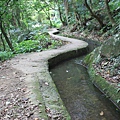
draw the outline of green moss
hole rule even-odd
[[[48,71],[44,69],[44,70],[39,73],[37,73],[36,77],[37,75],[36,79],[40,81],[36,84],[34,83],[33,87],[34,86],[35,86],[34,93],[38,94],[36,95],[38,96],[42,96],[42,98],[38,98],[38,99],[42,99],[39,101],[43,100],[41,101],[44,101],[44,105],[45,107],[50,109],[52,113],[53,112],[55,114],[60,113],[61,116],[66,120],[71,120],[70,116],[65,107],[63,101],[62,103],[62,99],[60,97],[57,89]],[[46,82],[49,85],[45,85]],[[37,91],[35,90],[36,88],[37,90]],[[48,114],[47,112],[46,114]]]
[[[118,91],[117,93],[117,88],[112,84],[107,81],[105,81],[107,80],[103,78],[99,75],[98,75],[92,65],[95,61],[94,57],[95,59],[96,55],[95,56],[93,52],[91,53],[85,57],[84,62],[89,66],[88,69],[89,74],[93,83],[94,84],[107,96],[105,97],[109,97],[110,100],[115,104],[116,104],[116,106],[120,107],[120,102],[116,102],[120,99],[120,94]]]
[[[87,65],[89,65],[89,63],[92,63],[93,59],[93,54],[91,53],[87,55],[84,59],[84,63]]]
[[[85,57],[84,62],[86,65],[89,65],[93,63],[97,63],[101,60],[100,51],[100,47],[97,48],[92,52]]]
[[[32,90],[31,88],[32,93],[35,93],[30,96],[34,104],[37,104],[39,107],[40,113],[39,114],[40,118],[47,120],[48,119],[47,115],[45,111],[45,106],[41,91],[40,90],[39,82],[37,76],[35,75],[36,76],[34,80],[31,80],[30,85],[31,87],[32,85]]]
[[[93,63],[96,63],[100,61],[102,59],[98,56],[100,55],[99,52],[100,52],[98,47],[97,49],[96,49],[85,57],[84,62],[87,66],[88,64],[88,71],[91,78],[91,80],[93,83],[94,84],[103,92],[106,96],[107,97],[117,106],[120,108],[120,102],[118,102],[120,99],[120,93],[117,88],[118,87],[116,87],[111,83],[107,81],[107,80],[103,78],[98,74],[96,72],[94,68],[93,67]]]
[[[116,91],[118,90],[116,89],[118,88],[114,87],[115,86],[107,81],[105,80],[107,79],[102,78],[100,75],[96,74],[96,73],[93,67],[92,66],[91,64],[88,70],[91,78],[91,79],[94,85],[95,84],[106,96],[107,97],[115,104],[116,104],[116,106],[120,107],[120,103],[117,103],[117,102],[120,98],[120,93]]]

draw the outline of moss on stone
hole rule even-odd
[[[118,56],[120,53],[120,48],[119,50],[120,46],[120,34],[118,34],[114,35],[111,39],[109,39],[106,41],[104,43],[101,47],[100,49],[102,57],[103,56],[109,58]]]
[[[120,103],[117,103],[117,100],[120,99],[120,94],[118,91],[117,93],[117,88],[115,87],[114,86],[112,83],[110,83],[100,76],[101,75],[96,74],[96,73],[93,67],[91,66],[89,69],[89,73],[92,81],[94,85],[95,84],[106,96],[107,97],[113,102],[115,102],[113,103],[117,105],[116,106],[120,107]]]
[[[30,80],[26,83],[29,84],[30,87],[29,90],[32,91],[30,92],[35,94],[30,94],[30,97],[32,101],[32,103],[38,106],[40,111],[38,112],[41,114],[36,113],[38,114],[38,117],[39,115],[41,119],[43,119],[47,120],[48,119],[47,115],[45,111],[45,106],[44,101],[42,95],[42,94],[39,89],[40,89],[39,83],[36,73],[33,75],[35,77],[34,81],[31,77],[27,79]]]
[[[96,62],[100,61],[101,57],[100,59],[98,52],[99,54],[99,50],[98,48],[96,49],[91,53],[86,56],[84,60],[85,64],[88,65],[88,71],[91,78],[91,80],[95,86],[99,87],[97,88],[101,90],[101,92],[103,92],[106,96],[107,97],[119,108],[120,108],[120,102],[116,102],[120,99],[120,93],[116,90],[118,89],[114,86],[115,85],[109,82],[105,80],[107,79],[102,78],[99,74],[98,75],[93,67],[93,63],[98,63]]]

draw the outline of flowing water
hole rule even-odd
[[[81,65],[81,60],[84,58],[82,57],[74,59],[62,63],[55,67],[50,70],[51,75],[56,85],[62,99],[68,111],[71,116],[72,120],[120,120],[120,112],[116,111],[116,109],[111,102],[107,99],[105,97],[97,88],[93,86],[91,82],[88,74],[86,68]]]

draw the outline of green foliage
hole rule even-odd
[[[68,23],[70,24],[74,24],[75,23],[75,19],[73,18],[75,18],[74,13],[70,12],[72,13],[68,16]]]
[[[12,52],[11,52],[3,51],[5,52],[0,52],[0,61],[4,61],[13,57],[14,56]]]
[[[54,48],[58,43],[58,45],[62,43],[54,41],[49,40],[48,36],[36,35],[34,39],[30,37],[31,41],[25,41],[19,44],[17,42],[17,36],[18,36],[23,33],[22,32],[18,35],[14,32],[12,33],[9,31],[19,29],[22,31],[34,31],[38,32],[34,34],[38,34],[39,31],[44,32],[51,26],[56,27],[60,27],[61,23],[64,25],[67,25],[67,23],[72,26],[73,25],[77,25],[77,29],[75,30],[83,31],[87,34],[89,34],[93,29],[98,30],[99,30],[99,34],[102,35],[105,29],[107,31],[105,36],[111,36],[118,32],[119,30],[120,19],[119,21],[120,14],[119,9],[120,4],[119,0],[111,0],[109,3],[110,10],[116,24],[115,27],[111,26],[111,22],[109,19],[106,8],[105,7],[105,1],[91,0],[87,0],[87,2],[93,13],[96,15],[104,22],[105,26],[100,30],[99,27],[98,22],[90,12],[84,4],[85,0],[68,0],[66,1],[68,5],[69,6],[65,5],[64,1],[58,0],[57,1],[53,0],[46,0],[42,1],[34,0],[19,0],[21,1],[15,0],[2,0],[4,1],[0,1],[0,19],[5,32],[7,37],[8,37],[11,44],[12,42],[14,47],[15,45],[15,52],[19,53],[28,52],[47,49],[53,46]],[[6,50],[10,51],[9,50],[9,47],[6,42],[6,39],[0,28],[0,33],[2,33],[2,36],[5,44]]]
[[[35,51],[38,49],[39,49],[39,41],[33,40],[26,40],[28,41],[23,41],[20,43],[16,45],[15,49],[15,53],[23,53]]]
[[[120,1],[118,0],[111,0],[110,5],[109,3],[110,7],[110,8],[112,11],[116,9],[119,9],[120,5]]]
[[[120,101],[120,99],[118,99],[117,102],[118,104]]]
[[[63,43],[61,41],[57,40],[55,40],[51,38],[50,37],[48,33],[45,33],[41,34],[36,34],[33,38],[33,40],[29,40],[23,41],[19,43],[14,42],[14,53],[16,54],[30,52],[34,52],[38,51],[36,52],[42,51],[48,49],[53,49],[58,47],[62,45]],[[11,52],[3,51],[5,52],[0,52],[0,61],[3,61],[8,59],[14,56],[12,52]]]
[[[117,90],[117,94],[120,90],[120,88],[118,88]]]
[[[47,48],[52,49],[53,49],[58,47],[62,45],[63,44],[62,41],[55,40],[51,40],[51,42],[52,44]]]
[[[62,42],[60,41],[51,39],[49,35],[47,34],[49,33],[46,33],[42,34],[36,34],[38,35],[34,36],[34,40],[30,40],[24,41],[21,42],[16,44],[15,47],[15,53],[18,53],[16,54],[20,53],[33,52],[38,51],[42,51],[48,49],[55,48],[62,45]]]

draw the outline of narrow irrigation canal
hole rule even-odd
[[[72,120],[120,120],[120,112],[116,111],[116,109],[111,102],[107,99],[105,97],[99,90],[94,87],[90,81],[89,75],[88,74],[86,68],[81,65],[80,63],[83,58],[84,57],[78,57],[80,58],[73,59],[62,63],[55,67],[50,70],[51,75],[57,87],[61,97],[68,111],[71,116]]]

